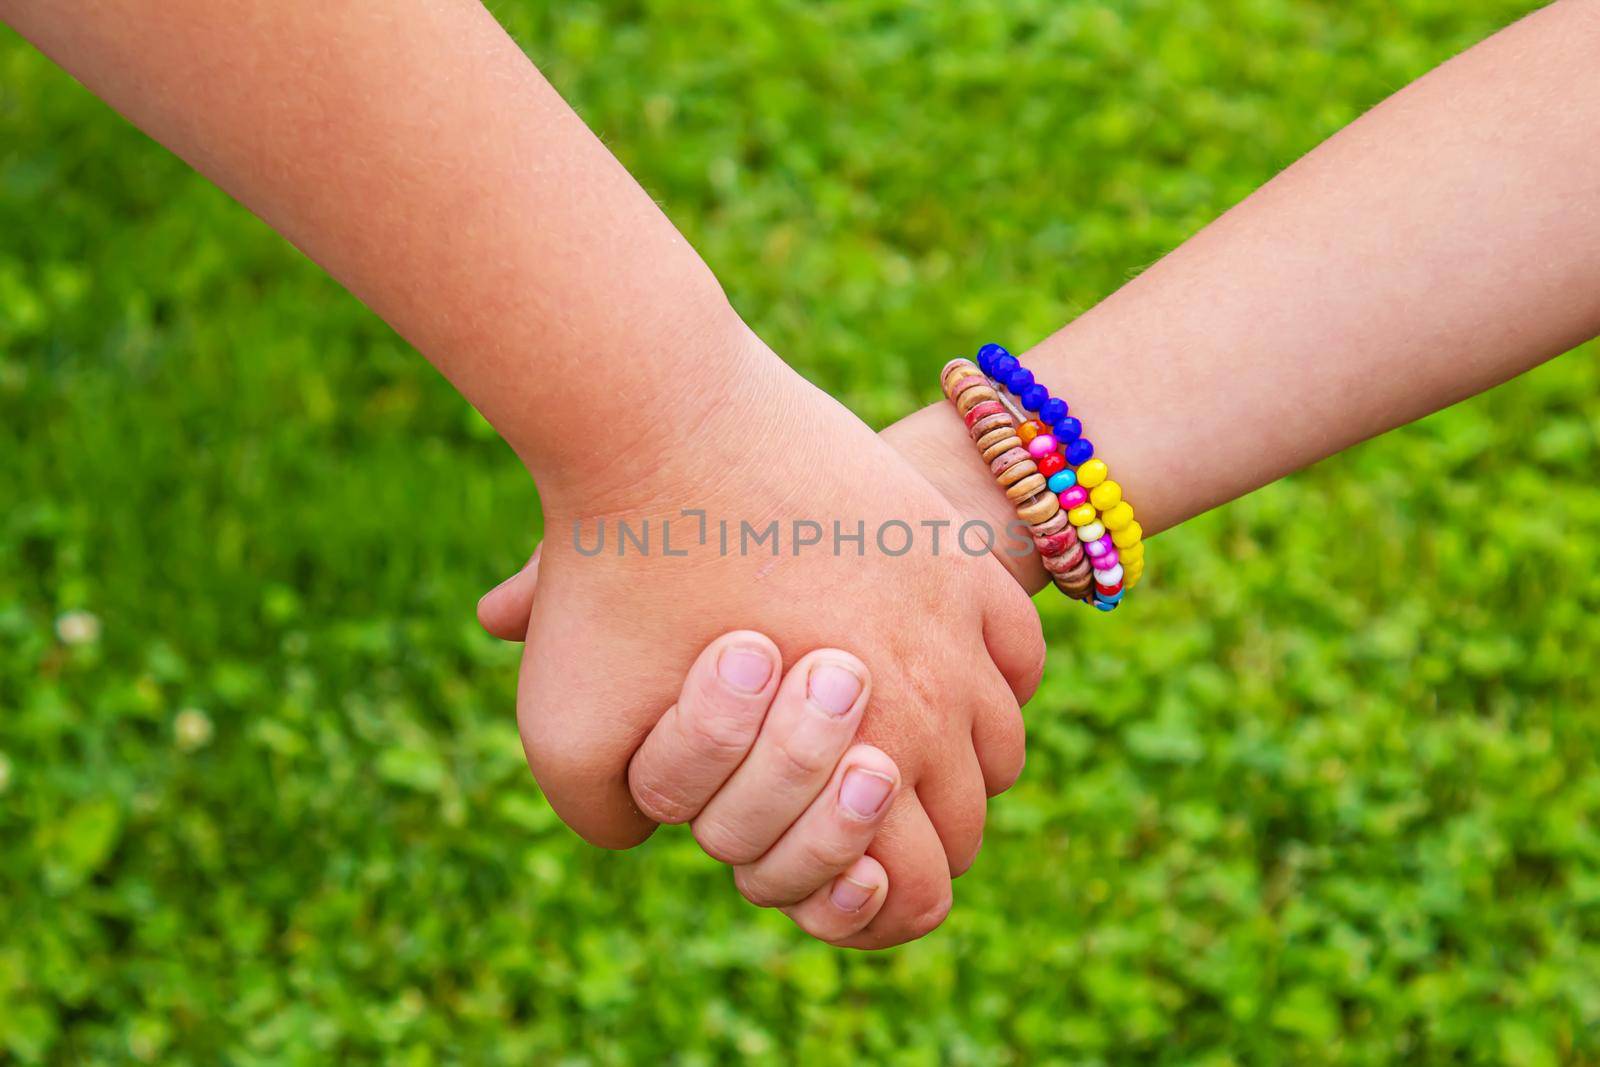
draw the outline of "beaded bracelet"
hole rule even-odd
[[[979,350],[978,367],[994,381],[1002,401],[1013,395],[1019,405],[1036,414],[1038,419],[1020,424],[1019,437],[1050,435],[1052,448],[1059,444],[1065,461],[1076,470],[1064,470],[1052,490],[1060,493],[1060,500],[1094,564],[1096,584],[1096,604],[1106,611],[1120,601],[1122,591],[1137,584],[1143,574],[1144,558],[1141,527],[1134,518],[1133,506],[1122,499],[1121,485],[1109,479],[1109,471],[1104,461],[1094,457],[1094,445],[1082,435],[1082,422],[1070,416],[1066,401],[1053,397],[1016,358],[999,345],[990,344]]]
[[[1082,436],[1081,422],[1070,416],[1067,402],[1052,396],[1003,346],[988,344],[979,349],[977,363],[965,359],[951,360],[940,375],[946,395],[961,413],[978,448],[1022,520],[1028,523],[1043,564],[1058,589],[1103,611],[1113,610],[1142,576],[1144,563],[1142,530],[1103,460],[1095,459],[1093,443]],[[1032,412],[1037,418],[1026,419],[1023,411]]]
[[[1093,589],[1093,575],[1088,556],[1061,507],[1057,493],[1048,490],[1048,480],[1019,436],[1019,419],[1001,400],[1002,387],[985,376],[970,360],[958,359],[946,364],[941,376],[945,393],[962,416],[971,437],[1019,516],[1027,525],[1054,584],[1070,597],[1086,599]],[[1040,445],[1040,458],[1049,461]]]

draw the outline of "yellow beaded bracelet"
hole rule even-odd
[[[1081,582],[1074,581],[1069,592],[1108,612],[1118,606],[1126,590],[1139,584],[1144,571],[1143,531],[1119,483],[1112,480],[1106,462],[1094,456],[1094,445],[1083,435],[1081,422],[1070,415],[1067,402],[1052,396],[1016,358],[999,345],[988,344],[979,349],[976,364],[965,360],[951,361],[943,376],[947,393],[960,411],[967,392],[981,389],[983,402],[996,404],[1015,425],[1015,435],[1036,475],[1046,478],[1046,492],[1054,494],[1077,543],[1085,553],[1093,577],[1085,593],[1076,592]],[[976,381],[958,383],[950,372],[958,363],[977,370]],[[1059,543],[1059,539],[1038,546],[1053,577],[1060,577],[1045,552]],[[964,385],[951,396],[952,385]]]

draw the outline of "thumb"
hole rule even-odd
[[[509,641],[524,641],[528,629],[539,569],[541,542],[523,568],[483,595],[477,606],[477,618],[483,628],[491,635]]]

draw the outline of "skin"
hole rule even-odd
[[[539,480],[552,530],[572,518],[661,516],[686,500],[749,513],[883,518],[891,485],[899,518],[1010,517],[947,406],[920,411],[884,434],[901,456],[868,444],[856,423],[780,367],[729,311],[714,278],[477,6],[444,0],[377,12],[193,1],[120,5],[0,3],[0,13],[101,94],[276,225],[416,343],[503,432]],[[1597,10],[1591,0],[1563,0],[1439,69],[1344,131],[1108,300],[1027,354],[1030,367],[1072,401],[1151,533],[1355,442],[1506,379],[1600,331]],[[827,644],[848,644],[870,665],[882,697],[863,733],[882,739],[904,777],[872,849],[895,882],[881,913],[842,944],[881,945],[931,929],[949,906],[948,876],[969,862],[981,828],[981,790],[1003,787],[1021,766],[1014,698],[1030,693],[1040,657],[1036,633],[994,572],[1004,565],[1029,590],[1044,584],[1036,561],[910,559],[902,569],[787,562],[771,570],[723,561],[587,567],[569,550],[554,549],[540,569],[518,706],[529,757],[558,810],[594,841],[624,845],[648,832],[649,820],[628,801],[626,763],[673,698],[660,679],[682,670],[708,632],[739,624],[772,630],[786,659]],[[655,416],[627,454],[606,456],[634,476],[600,486],[574,381],[619,403],[646,404]],[[773,410],[793,419],[798,446],[753,473],[740,429]],[[710,369],[742,390],[708,409],[693,390]],[[570,677],[581,662],[601,663],[616,681]],[[263,86],[315,86],[291,97]]]
[[[1425,76],[1334,136],[1113,295],[1026,353],[1023,361],[1058,395],[1068,397],[1150,535],[1355,443],[1491,387],[1600,333],[1600,78],[1600,3],[1564,0],[1526,18]],[[902,419],[882,435],[965,515],[1002,526],[1011,512],[950,405],[940,402]],[[478,616],[490,633],[518,640],[543,589],[538,557],[484,598]],[[1048,584],[1036,556],[1015,557],[995,556],[1030,593]]]
[[[793,555],[692,553],[687,557],[579,556],[571,538],[559,537],[544,545],[519,684],[519,720],[530,765],[556,811],[588,839],[608,845],[630,845],[654,829],[648,809],[634,806],[626,778],[629,760],[671,701],[669,665],[692,662],[709,626],[720,632],[741,625],[773,636],[787,664],[815,648],[849,646],[872,673],[874,706],[858,734],[893,757],[904,783],[869,852],[889,872],[889,900],[853,944],[876,947],[928,932],[951,907],[951,878],[971,865],[981,840],[987,795],[1009,787],[1021,770],[1024,748],[1018,701],[1033,691],[1043,657],[1037,619],[1023,591],[992,556]],[[794,440],[758,467],[694,468],[675,496],[716,516],[844,516],[873,528],[887,520],[960,522],[961,517],[921,476],[844,409],[819,395],[813,409],[775,402]],[[705,427],[696,439],[713,458],[738,455],[738,439],[721,442]],[[677,514],[648,505],[607,517],[633,523]],[[818,471],[828,472],[825,496],[813,485]],[[602,663],[606,669],[574,672],[573,664]],[[799,444],[822,441],[827,457]],[[764,904],[784,902],[757,891]]]
[[[736,631],[713,641],[691,666],[677,701],[660,719],[634,756],[629,771],[630,788],[643,811],[663,823],[688,823],[707,852],[734,866],[736,881],[745,896],[782,909],[813,936],[836,943],[852,938],[873,921],[887,899],[888,874],[876,859],[864,854],[903,784],[895,763],[879,749],[853,741],[871,694],[870,671],[848,652],[826,649],[806,654],[783,675],[779,650],[768,637],[748,631]],[[745,670],[723,668],[733,656],[745,656]]]
[[[759,524],[769,519],[956,521],[960,516],[917,471],[848,412],[788,369],[737,317],[705,264],[486,12],[472,0],[400,0],[375,6],[304,0],[65,0],[53,4],[0,0],[0,16],[117,109],[269,222],[414,344],[502,432],[538,482],[547,528],[675,517],[684,506]],[[877,947],[925,934],[949,911],[952,877],[973,862],[989,793],[1008,786],[1022,768],[1023,734],[1018,706],[1035,688],[1044,655],[1036,615],[1005,569],[991,557],[850,555],[582,557],[566,537],[546,549],[519,684],[518,721],[530,765],[556,811],[590,842],[622,848],[644,839],[657,824],[635,805],[627,783],[629,761],[676,694],[679,680],[710,638],[743,627],[771,635],[787,663],[816,648],[849,646],[874,678],[873,714],[859,732],[894,759],[901,783],[870,849],[893,883],[879,912],[849,943]],[[595,399],[636,414],[619,444],[595,438]],[[750,426],[783,424],[783,448],[751,448]]]
[[[1345,448],[1497,385],[1600,334],[1600,59],[1600,3],[1564,0],[1531,15],[1424,76],[1333,136],[1121,289],[1026,353],[1023,362],[1070,404],[1131,501],[1148,536]],[[989,518],[1005,515],[947,404],[939,403],[902,419],[884,435],[964,512]],[[1030,591],[1046,584],[1036,557],[1002,560]]]

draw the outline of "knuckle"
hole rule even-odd
[[[813,745],[792,734],[775,745],[775,774],[781,780],[790,784],[808,782],[832,770],[832,762],[829,758],[830,754],[820,751]]]
[[[982,721],[974,732],[986,795],[995,796],[1011,788],[1020,776],[1025,765],[1027,738],[1025,721],[1020,709],[1008,690],[998,689],[988,702]]]
[[[947,884],[935,896],[931,901],[915,910],[906,920],[905,928],[911,938],[919,938],[931,932],[943,923],[948,916],[953,904],[953,893]]]
[[[740,867],[735,870],[735,884],[742,896],[755,906],[768,908],[781,906],[790,902],[780,898],[771,885],[753,867]]]
[[[1009,790],[1020,778],[1025,768],[1026,758],[1025,750],[1019,748],[1016,755],[1012,761],[1001,769],[991,787],[988,795],[997,796]]]
[[[722,863],[737,867],[754,862],[765,850],[720,819],[703,818],[694,822],[692,832],[697,842],[708,856]]]
[[[1020,712],[1014,711],[1006,716],[1005,734],[1006,750],[998,761],[998,766],[990,795],[997,795],[1011,788],[1020,777],[1025,767],[1027,758],[1025,729]]]
[[[804,843],[803,852],[808,867],[820,872],[835,873],[844,869],[860,855],[862,846],[835,836],[829,835],[808,840]]]
[[[797,924],[810,936],[835,947],[844,947],[843,943],[856,934],[867,924],[870,913],[842,916],[835,913],[830,915],[805,916],[796,919]]]
[[[971,868],[981,847],[983,832],[983,826],[981,821],[975,825],[962,827],[952,834],[946,844],[945,857],[952,878],[959,876]]]
[[[1047,647],[1041,630],[1035,626],[1028,635],[1028,644],[1021,682],[1023,690],[1016,695],[1019,701],[1026,702],[1034,695],[1042,681],[1047,661]]]
[[[958,878],[969,872],[976,862],[978,856],[981,851],[982,842],[981,833],[978,840],[964,852],[958,855],[947,858],[952,878]]]
[[[706,758],[724,762],[742,757],[748,749],[753,738],[753,724],[750,716],[731,709],[720,709],[713,711],[704,711],[687,717],[685,729],[691,750]]]
[[[632,775],[630,779],[630,790],[636,805],[643,814],[658,823],[671,824],[686,822],[694,816],[695,811],[680,797],[639,775]]]
[[[804,933],[820,941],[831,944],[838,939],[848,935],[848,931],[842,930],[836,921],[808,915],[794,915],[793,920]]]

